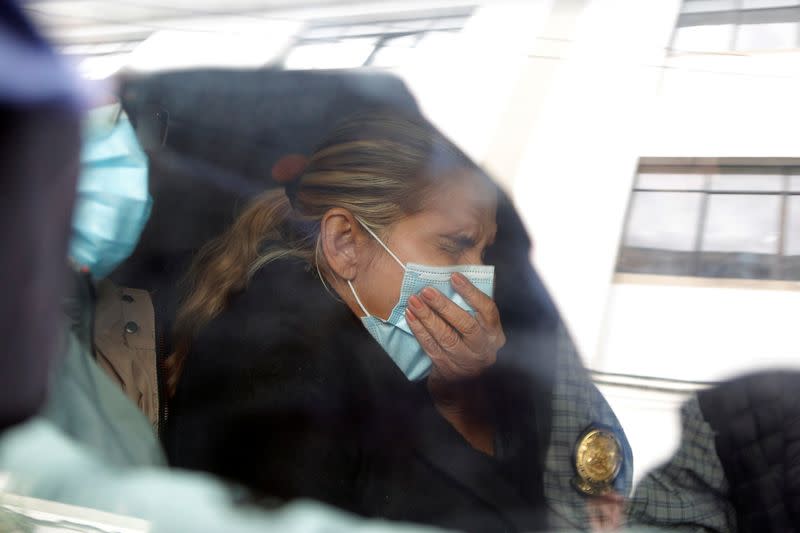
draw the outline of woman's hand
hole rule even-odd
[[[451,282],[454,288],[476,312],[474,317],[440,292],[430,287],[423,289],[420,294],[410,297],[406,317],[412,331],[425,351],[432,359],[433,369],[429,378],[429,387],[433,392],[437,384],[454,383],[476,377],[495,362],[498,350],[505,344],[505,335],[502,328],[497,307],[493,300],[478,289],[463,275],[457,273],[452,275]]]
[[[471,381],[496,361],[498,350],[506,343],[495,302],[478,289],[461,274],[455,273],[451,278],[451,282],[456,290],[477,313],[473,316],[435,289],[427,286],[420,294],[410,297],[406,317],[413,333],[433,362],[433,368],[427,380],[428,389],[438,410],[473,447],[489,455],[494,454],[494,429],[487,413],[487,402],[481,386]]]

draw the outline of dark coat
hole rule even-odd
[[[745,532],[779,532],[800,531],[800,372],[794,371],[764,372],[736,379],[699,393],[698,397],[703,415],[714,431],[716,449],[730,487],[728,497],[736,510],[739,530]]]
[[[257,272],[246,291],[234,297],[227,309],[203,330],[195,341],[172,407],[165,442],[171,462],[178,466],[209,471],[244,484],[259,493],[287,500],[303,497],[314,498],[365,516],[417,522],[470,531],[513,531],[543,529],[542,452],[535,443],[548,437],[517,434],[536,424],[536,392],[528,391],[528,398],[512,401],[508,395],[519,388],[512,382],[504,392],[502,364],[485,378],[493,401],[501,458],[489,457],[472,448],[436,410],[423,383],[410,383],[347,307],[326,291],[317,277],[296,261],[277,261]],[[544,405],[549,391],[540,391]]]

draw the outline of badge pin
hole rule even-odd
[[[577,489],[588,495],[603,495],[613,490],[612,484],[620,472],[623,461],[623,455],[620,443],[615,434],[610,430],[598,428],[591,428],[581,435],[576,444],[574,458],[575,462],[576,476],[574,483]]]

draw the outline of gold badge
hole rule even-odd
[[[575,465],[577,476],[574,482],[576,487],[582,492],[589,495],[600,495],[605,494],[612,490],[612,484],[619,473],[623,462],[623,456],[620,443],[612,431],[603,429],[593,428],[588,430],[579,438],[575,451]]]

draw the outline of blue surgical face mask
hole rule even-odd
[[[474,285],[491,298],[493,294],[494,278],[494,266],[462,265],[446,267],[437,267],[411,263],[405,264],[392,252],[372,230],[362,223],[362,225],[404,270],[399,299],[387,320],[371,315],[361,301],[349,279],[348,284],[358,304],[366,316],[361,319],[365,327],[403,372],[410,381],[418,381],[423,379],[431,372],[432,362],[415,337],[407,322],[405,313],[409,297],[418,293],[426,287],[433,287],[449,298],[463,309],[474,315],[474,310],[453,288],[450,280],[453,273],[461,273]]]
[[[90,113],[84,131],[84,143],[81,158],[82,168],[78,183],[76,204],[72,224],[72,236],[69,253],[70,257],[78,266],[87,268],[95,280],[106,277],[133,252],[150,214],[152,201],[148,191],[148,177],[147,158],[140,146],[134,130],[124,113],[120,115],[119,106],[115,105],[96,109]]]

